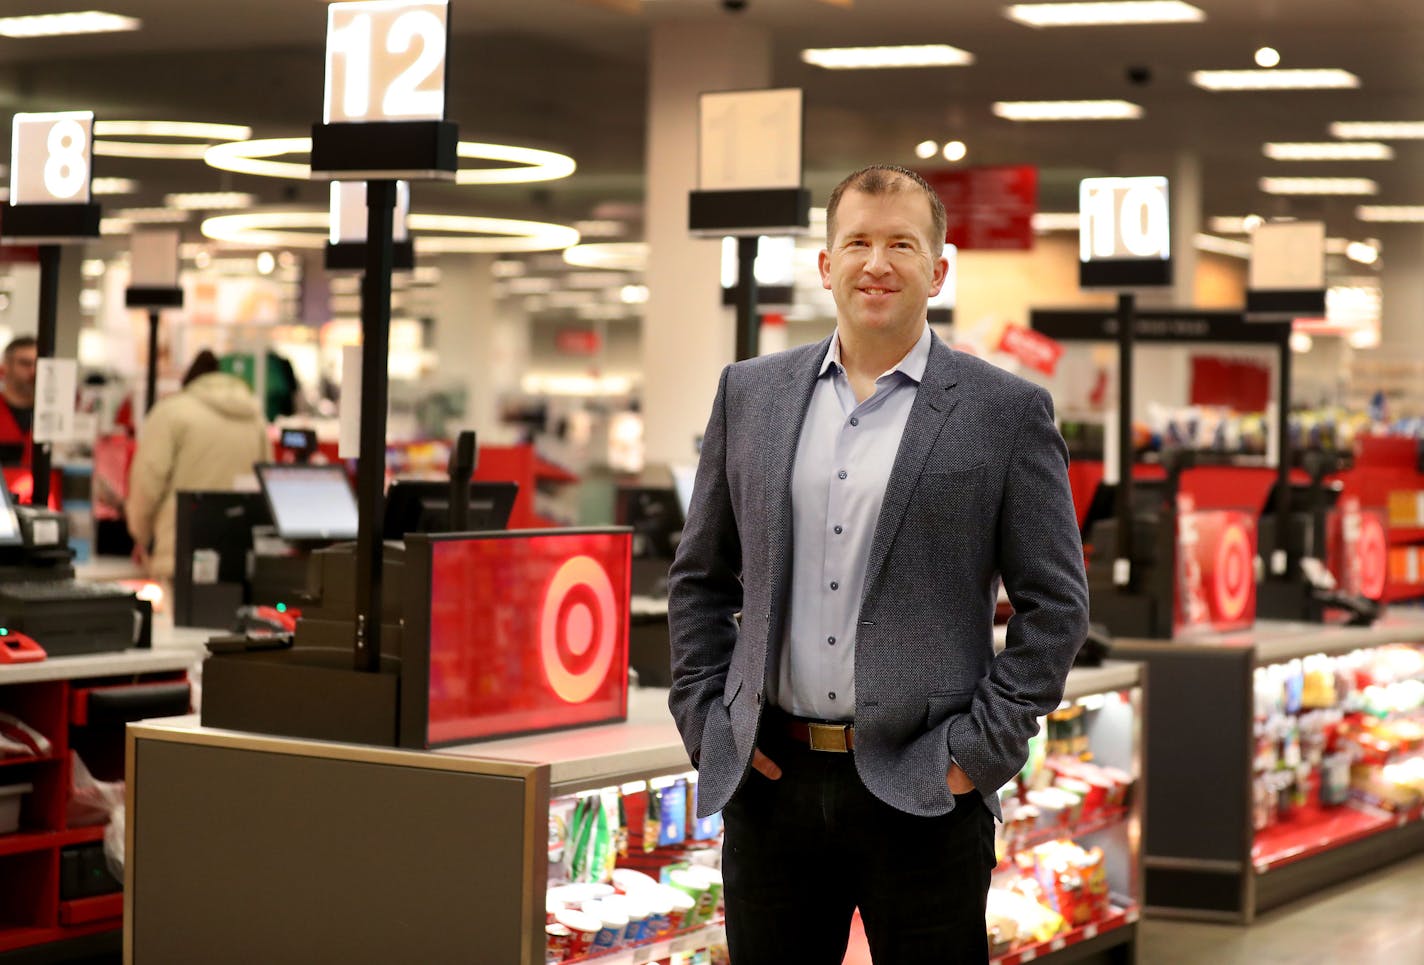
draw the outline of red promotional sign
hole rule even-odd
[[[628,623],[631,536],[628,532],[566,531],[439,540],[432,543],[431,596],[426,744],[436,745],[506,734],[539,731],[626,718],[627,699]]]
[[[954,171],[920,172],[940,196],[948,217],[946,242],[962,250],[1027,250],[1033,247],[1032,217],[1037,211],[1038,169],[1030,165],[999,167],[983,167]]]
[[[561,354],[570,355],[591,356],[598,353],[600,346],[600,340],[597,332],[589,329],[561,329],[556,336],[556,348]]]
[[[1336,512],[1332,513],[1327,527],[1329,532],[1327,567],[1345,592],[1376,600],[1383,598],[1387,582],[1389,549],[1386,533],[1387,516],[1381,510],[1363,510],[1357,497],[1345,497]]]
[[[1181,495],[1178,501],[1178,583],[1176,595],[1176,623],[1178,631],[1209,628],[1217,631],[1249,628],[1255,621],[1256,597],[1255,560],[1255,521],[1251,514],[1235,510],[1215,510],[1197,511],[1191,496]]]
[[[1034,330],[1014,324],[1005,326],[999,345],[999,351],[1013,355],[1026,365],[1050,376],[1054,374],[1058,362],[1064,351],[1063,346],[1057,341]]]

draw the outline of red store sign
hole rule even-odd
[[[1031,165],[984,167],[953,171],[921,172],[942,200],[948,216],[946,242],[962,250],[1027,250],[1033,247],[1032,217],[1037,211],[1038,169]]]

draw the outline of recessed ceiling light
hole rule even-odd
[[[1250,257],[1252,245],[1248,242],[1218,237],[1210,234],[1199,233],[1194,236],[1194,247],[1198,250],[1245,259]]]
[[[136,193],[139,185],[137,181],[129,178],[109,177],[95,177],[91,183],[91,193],[95,195],[119,195]]]
[[[1264,218],[1256,214],[1249,214],[1242,219],[1242,226],[1245,233],[1249,234],[1253,232],[1264,223]]]
[[[1424,205],[1416,205],[1404,206],[1396,205],[1394,206],[1360,206],[1356,208],[1356,216],[1360,221],[1387,223],[1417,223],[1424,222]]]
[[[966,66],[974,63],[974,54],[946,44],[928,45],[859,47],[804,49],[800,55],[804,62],[827,69],[861,69]]]
[[[1277,67],[1281,59],[1279,52],[1275,49],[1271,47],[1266,46],[1260,48],[1255,52],[1254,59],[1258,67],[1269,69]]]
[[[135,18],[98,11],[84,11],[0,18],[0,36],[15,38],[26,38],[93,33],[132,31],[140,28],[142,22]]]
[[[185,210],[218,210],[246,208],[252,206],[256,200],[253,194],[242,192],[190,192],[164,195],[165,206]]]
[[[1377,248],[1364,242],[1357,242],[1348,243],[1345,252],[1346,257],[1360,264],[1371,265],[1378,261],[1379,253]]]
[[[1407,121],[1403,122],[1337,122],[1330,125],[1330,135],[1343,139],[1362,139],[1395,140],[1424,139],[1424,121]]]
[[[649,246],[644,242],[616,242],[609,243],[579,244],[564,250],[563,259],[567,264],[579,267],[634,271],[646,270]]]
[[[1043,233],[1061,231],[1078,231],[1080,226],[1080,215],[1076,212],[1036,212],[1031,217],[1031,226],[1034,231]]]
[[[1141,118],[1143,111],[1139,105],[1121,100],[1094,100],[1090,101],[1033,101],[995,102],[992,107],[994,115],[1014,121],[1120,120]]]
[[[934,157],[939,149],[939,145],[934,140],[925,140],[920,142],[916,145],[915,152],[918,158],[923,159],[928,159]]]
[[[1274,160],[1287,161],[1391,160],[1395,157],[1393,149],[1381,142],[1358,141],[1354,142],[1342,142],[1304,143],[1282,142],[1267,143],[1262,147],[1265,156]]]
[[[1016,4],[1006,8],[1005,14],[1008,18],[1032,27],[1094,26],[1109,25],[1197,22],[1204,20],[1205,16],[1202,10],[1181,0],[1117,0],[1117,2],[1079,2]]]
[[[115,210],[112,214],[114,218],[136,224],[163,223],[179,223],[187,221],[190,216],[189,212],[163,207],[136,207]]]
[[[1278,90],[1330,89],[1358,88],[1360,84],[1357,75],[1341,69],[1326,68],[1322,69],[1219,70],[1198,70],[1191,74],[1192,83],[1204,89],[1212,91]]]
[[[1259,217],[1247,215],[1249,216],[1213,216],[1208,219],[1208,227],[1212,233],[1220,235],[1229,235],[1250,234],[1256,225],[1249,223],[1254,217],[1258,223]]]
[[[942,154],[947,161],[956,162],[963,159],[967,153],[967,146],[961,141],[954,140],[946,143],[943,148]]]
[[[1378,193],[1378,185],[1374,180],[1363,178],[1307,178],[1285,177],[1264,177],[1259,180],[1259,189],[1265,193],[1283,195],[1372,195]]]

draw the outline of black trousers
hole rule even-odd
[[[853,911],[859,907],[874,965],[983,965],[989,960],[984,912],[994,863],[994,817],[977,793],[957,797],[954,811],[932,819],[906,814],[878,800],[865,788],[856,771],[852,754],[814,752],[765,726],[759,748],[782,768],[782,778],[772,782],[754,769],[724,811],[723,869],[730,965],[843,965]]]

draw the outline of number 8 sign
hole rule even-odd
[[[39,204],[87,204],[90,200],[93,112],[17,113],[13,118],[10,199],[12,205]]]
[[[333,2],[328,9],[324,123],[358,123],[405,120],[440,120],[444,119],[448,0],[365,0],[365,2]]]

